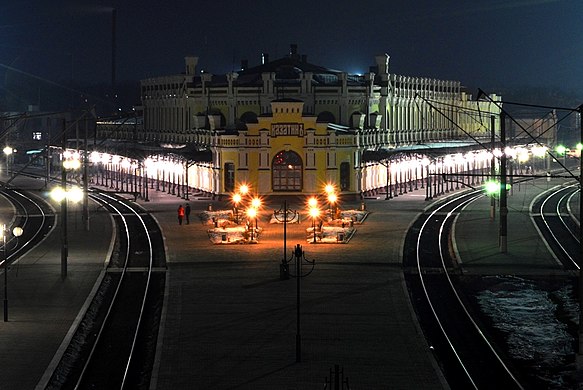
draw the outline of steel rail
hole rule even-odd
[[[470,321],[478,333],[482,338],[498,361],[517,386],[521,389],[523,389],[523,387],[510,370],[496,351],[494,347],[484,334],[480,327],[475,321],[460,297],[449,274],[446,264],[446,256],[444,255],[445,251],[442,245],[442,238],[445,234],[449,234],[449,231],[445,231],[445,227],[446,223],[454,214],[459,208],[465,208],[465,207],[481,197],[483,195],[478,195],[463,202],[453,208],[444,219],[440,227],[439,234],[439,241],[440,257],[443,269],[449,285],[459,304]]]
[[[20,209],[16,211],[16,216],[22,218],[23,222],[20,227],[27,233],[27,237],[26,241],[19,243],[18,247],[11,251],[7,258],[8,261],[15,257],[20,257],[24,251],[28,249],[29,246],[38,242],[38,237],[43,229],[47,220],[47,215],[37,200],[35,200],[20,191],[8,189],[2,189],[0,192],[14,207],[17,203]],[[30,236],[31,231],[26,227],[30,225],[29,221],[38,216],[40,216],[39,226],[32,231],[32,236]],[[35,209],[34,213],[29,210],[30,206]],[[1,267],[4,263],[4,258],[0,263]],[[28,201],[28,207],[23,200],[23,199]],[[8,242],[12,241],[12,237]],[[38,215],[36,212],[38,209]]]
[[[152,244],[150,235],[142,216],[132,208],[111,196],[104,194],[97,194],[95,193],[90,196],[95,200],[110,207],[122,220],[128,244],[127,245],[123,269],[113,297],[109,306],[105,317],[102,323],[98,334],[85,364],[76,384],[75,389],[79,389],[84,378],[84,376],[91,362],[97,346],[100,341],[105,328],[107,324],[127,272],[130,255],[130,231],[127,220],[127,214],[121,211],[114,203],[120,204],[131,211],[130,215],[137,216],[146,234],[149,247],[149,262],[147,279],[140,310],[131,346],[120,389],[124,388],[135,348],[136,342],[140,328],[147,298],[147,294],[150,284],[153,262]],[[100,197],[106,198],[105,200]]]
[[[449,218],[453,216],[455,211],[461,207],[465,207],[483,196],[478,190],[472,192],[449,200],[435,209],[431,213],[425,220],[420,229],[417,239],[417,245],[416,250],[418,275],[427,301],[433,315],[446,341],[466,376],[475,389],[479,389],[478,385],[461,357],[445,327],[442,319],[438,313],[424,278],[424,274],[421,263],[421,237],[428,224],[437,213],[447,211],[446,216],[440,225],[438,238],[438,242],[441,264],[450,287],[459,304],[463,309],[464,313],[477,331],[497,360],[518,388],[523,389],[522,385],[518,381],[508,368],[471,315],[463,302],[459,296],[449,275],[445,261],[444,250],[442,246],[442,236],[450,233],[445,231],[445,225]],[[461,201],[459,200],[464,197],[468,197],[459,204],[455,205],[450,211],[443,210]]]
[[[570,208],[570,203],[572,199],[579,191],[578,184],[573,184],[568,187],[570,191],[569,191],[563,196],[561,198],[557,204],[556,212],[563,225],[569,232],[572,237],[578,242],[580,241],[578,236],[578,232],[575,231],[570,227],[565,218],[565,214],[561,212],[561,205],[565,204],[564,205],[570,220],[576,221],[576,218],[574,218]]]
[[[546,230],[563,253],[574,266],[576,269],[580,269],[580,267],[576,260],[574,259],[557,236],[552,228],[544,210],[547,203],[550,203],[551,199],[572,186],[567,187],[562,187],[552,192],[550,191],[545,194],[547,194],[544,199],[541,203],[539,209],[539,213],[544,226]],[[559,205],[564,196],[559,199],[555,208],[558,216],[562,223],[566,224],[560,216]],[[571,232],[569,228],[566,229]]]

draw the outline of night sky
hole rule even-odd
[[[374,55],[389,53],[391,73],[456,80],[465,85],[484,89],[527,86],[551,88],[573,92],[583,97],[583,0],[387,0],[383,1],[309,0],[282,1],[274,0],[231,1],[217,0],[131,0],[123,1],[77,0],[73,1],[19,0],[0,4],[0,86],[12,71],[58,83],[72,79],[79,83],[108,83],[111,79],[111,6],[117,9],[117,81],[132,80],[183,72],[183,56],[190,55],[200,56],[199,69],[218,74],[239,69],[241,59],[247,59],[250,66],[259,64],[261,52],[267,52],[272,60],[288,54],[290,43],[297,43],[299,54],[306,54],[310,63],[355,73],[365,73],[374,62]]]

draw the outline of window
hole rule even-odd
[[[340,165],[340,190],[342,191],[346,191],[350,190],[350,164],[347,162],[342,162]]]
[[[225,163],[224,176],[224,184],[225,192],[233,192],[235,187],[235,168],[233,163]]]
[[[298,154],[292,151],[281,151],[275,155],[272,162],[272,187],[273,191],[301,191],[302,187],[302,176],[303,166],[301,158]]]

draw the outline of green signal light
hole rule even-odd
[[[555,149],[558,154],[560,155],[564,155],[567,149],[566,147],[562,145],[558,145]]]
[[[501,183],[497,181],[489,181],[485,182],[484,187],[486,193],[492,195],[496,195],[500,193],[501,185]],[[507,191],[511,189],[511,184],[506,183],[506,189]]]
[[[484,185],[484,186],[486,193],[491,194],[495,194],[499,192],[500,188],[500,183],[496,181],[487,181]]]

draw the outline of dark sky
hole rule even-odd
[[[251,66],[259,64],[261,52],[268,52],[272,59],[288,54],[290,42],[298,44],[300,54],[307,54],[309,62],[353,73],[366,72],[377,54],[389,53],[391,73],[458,80],[465,85],[484,88],[523,86],[550,87],[568,91],[583,90],[583,0],[390,0],[297,0],[293,1],[265,0],[234,1],[218,0],[129,0],[116,2],[101,0],[18,0],[0,4],[0,84],[7,68],[57,82],[72,78],[80,82],[111,82],[111,8],[117,8],[117,32],[118,80],[137,80],[148,77],[182,72],[184,55],[200,56],[200,67],[211,73],[224,73],[238,68],[242,59],[248,59]]]

